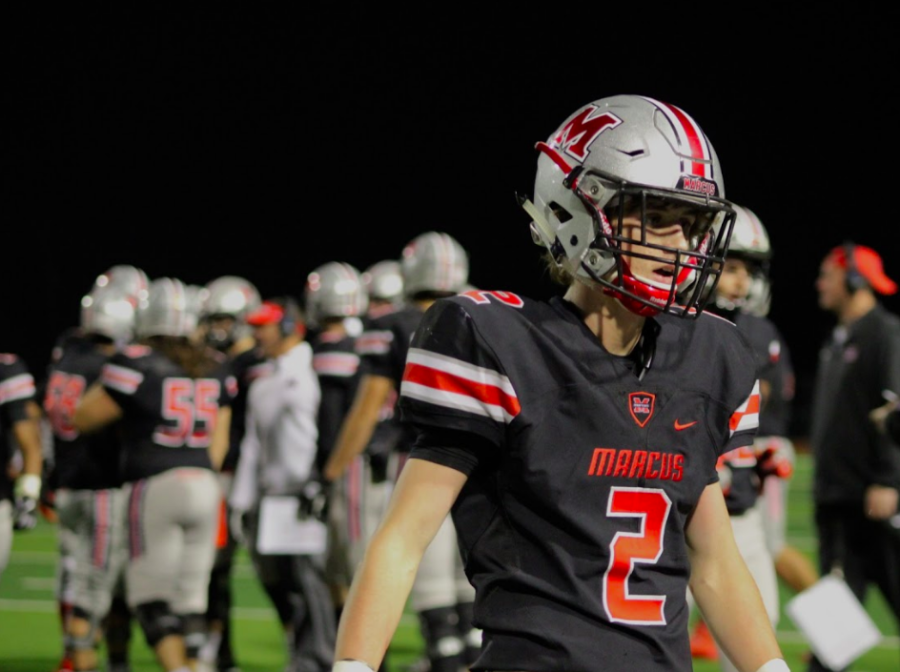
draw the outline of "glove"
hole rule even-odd
[[[41,492],[41,477],[34,474],[23,474],[15,482],[14,493],[15,509],[13,515],[14,530],[30,530],[36,526],[38,518],[38,502]]]
[[[320,479],[315,479],[307,482],[303,487],[299,495],[298,518],[301,519],[313,518],[323,522],[325,521],[327,514],[330,485],[327,481]]]
[[[768,446],[757,455],[757,463],[754,469],[757,481],[757,487],[760,493],[764,488],[765,479],[772,476],[784,479],[790,478],[793,473],[793,468],[789,460],[780,452],[776,446]]]

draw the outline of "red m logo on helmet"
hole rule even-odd
[[[621,119],[609,112],[600,113],[600,109],[593,105],[589,105],[568,122],[552,141],[553,145],[582,162],[586,159],[589,147],[601,133],[622,123]]]

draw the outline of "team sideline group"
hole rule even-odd
[[[778,577],[798,593],[816,582],[820,573],[785,541],[785,500],[794,462],[788,428],[794,381],[786,343],[770,318],[770,237],[753,211],[725,200],[718,157],[697,123],[677,107],[639,96],[615,96],[590,103],[568,118],[540,149],[534,201],[521,199],[552,276],[565,290],[547,303],[469,285],[468,253],[448,232],[428,231],[407,242],[396,259],[377,262],[362,272],[347,263],[332,261],[309,273],[302,296],[261,297],[249,279],[223,275],[200,288],[121,264],[102,272],[82,300],[80,325],[60,336],[45,375],[34,377],[14,354],[0,355],[0,423],[10,437],[0,474],[0,576],[10,553],[13,529],[33,528],[40,510],[59,524],[58,592],[64,649],[60,670],[131,670],[127,647],[133,618],[166,671],[240,669],[231,645],[231,572],[237,545],[244,545],[283,628],[287,672],[386,670],[386,649],[409,596],[427,648],[416,667],[424,672],[475,670],[687,670],[696,655],[717,659],[724,670],[777,672],[787,669],[773,634],[779,616]],[[827,296],[828,273],[862,278],[847,291],[892,292],[868,248],[844,245],[825,259],[819,288],[822,307],[842,316]],[[890,492],[866,493],[869,515],[880,522],[891,516]],[[891,579],[859,570],[864,584],[873,579],[891,601]],[[704,615],[692,638],[687,631],[695,607]]]

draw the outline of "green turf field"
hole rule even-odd
[[[34,530],[16,535],[11,560],[0,585],[0,672],[51,672],[60,654],[60,637],[53,594],[55,563],[55,528],[51,525],[43,524]],[[258,587],[246,556],[242,554],[233,577],[236,595],[235,631],[237,656],[245,672],[279,672],[284,662],[283,647],[277,622],[265,596]],[[873,590],[865,605],[885,636],[884,642],[851,666],[853,671],[900,671],[900,644],[897,631],[879,594]],[[808,457],[800,455],[792,493],[789,522],[789,541],[807,553],[814,554],[815,544],[811,526],[811,508],[809,496],[810,463]],[[419,655],[421,648],[415,618],[408,614],[403,620],[391,650],[391,667],[399,672]],[[806,648],[802,637],[784,614],[778,628],[779,639],[792,669],[796,671],[806,669],[801,660]],[[140,633],[136,630],[132,642],[133,671],[137,672],[157,670]],[[701,672],[718,669],[716,664],[696,660],[695,669]],[[782,593],[783,602],[790,595]]]

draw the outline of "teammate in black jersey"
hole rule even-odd
[[[127,595],[148,641],[164,670],[186,672],[195,661],[204,638],[207,588],[214,555],[214,534],[221,492],[212,469],[219,469],[226,450],[230,410],[228,406],[237,386],[222,364],[225,358],[213,356],[213,350],[200,350],[187,339],[191,327],[185,286],[177,280],[162,278],[152,282],[146,307],[137,311],[136,332],[140,344],[128,347],[104,365],[100,380],[88,390],[74,414],[73,425],[78,432],[95,431],[120,420],[124,452],[123,479],[129,485],[127,509],[130,557],[127,572]]]
[[[256,287],[245,278],[229,275],[216,278],[206,285],[200,312],[199,332],[206,343],[228,357],[232,373],[237,383],[237,393],[232,402],[228,450],[218,475],[223,495],[221,503],[216,556],[209,584],[207,616],[208,636],[199,656],[202,662],[215,665],[216,672],[239,672],[232,645],[231,626],[232,593],[231,576],[237,544],[229,524],[232,515],[227,506],[227,497],[230,492],[240,452],[240,444],[244,434],[247,392],[253,380],[270,372],[271,366],[255,346],[251,328],[246,322],[247,315],[259,308],[262,300]]]
[[[393,471],[400,471],[405,463],[415,437],[410,426],[399,424],[399,415],[395,414],[392,422],[378,422],[386,404],[394,404],[399,390],[410,341],[426,310],[438,298],[452,295],[463,289],[468,277],[468,256],[460,244],[447,233],[432,232],[421,233],[403,249],[401,264],[404,292],[409,300],[405,306],[373,318],[357,342],[357,350],[363,358],[363,379],[325,473],[330,479],[343,472],[364,449],[378,442],[394,448]],[[419,618],[427,655],[416,667],[425,666],[433,672],[454,672],[462,665],[475,659],[470,656],[480,648],[480,633],[472,630],[471,619],[474,590],[463,574],[453,523],[448,515],[419,564],[411,595],[411,603]]]
[[[30,530],[37,524],[37,510],[42,481],[42,456],[40,432],[37,418],[39,411],[35,403],[36,388],[34,379],[24,362],[14,354],[0,353],[0,580],[8,560],[12,545],[13,530]],[[13,456],[13,439],[22,453],[22,471],[13,479],[9,470],[9,463]]]
[[[574,113],[540,148],[534,204],[526,201],[535,241],[547,249],[553,273],[566,279],[566,295],[544,304],[506,292],[474,291],[437,302],[428,310],[409,350],[401,390],[402,417],[418,429],[417,444],[396,488],[388,515],[371,542],[341,621],[335,670],[376,668],[399,620],[419,558],[448,511],[452,510],[470,578],[477,591],[474,623],[484,629],[484,644],[474,670],[692,670],[688,633],[687,583],[730,657],[744,672],[787,670],[757,590],[735,545],[715,465],[721,453],[751,443],[758,423],[759,397],[753,354],[732,323],[701,312],[722,263],[735,213],[724,197],[720,167],[708,139],[688,115],[676,107],[638,96],[618,96],[591,103]]]
[[[812,585],[818,578],[814,567],[800,552],[786,545],[784,540],[786,483],[793,471],[793,446],[787,437],[789,405],[793,394],[793,375],[787,346],[775,324],[761,313],[766,313],[769,296],[767,271],[771,250],[767,232],[758,217],[747,208],[735,206],[737,215],[725,265],[709,310],[732,321],[748,341],[756,356],[760,384],[761,410],[758,434],[753,446],[742,447],[723,455],[719,461],[720,476],[737,545],[759,589],[773,626],[777,625],[780,613],[776,573],[779,566],[792,582],[800,578],[801,584],[794,589],[801,590]],[[717,648],[701,617],[691,639],[692,651],[696,657],[719,658]],[[727,672],[736,668],[725,656],[719,665]]]
[[[119,286],[107,285],[93,290],[82,299],[80,329],[68,334],[54,350],[43,397],[43,407],[53,434],[53,454],[56,508],[58,513],[61,560],[67,566],[60,579],[69,585],[59,586],[59,594],[71,597],[71,616],[65,620],[66,644],[74,670],[96,670],[98,665],[97,650],[101,625],[109,612],[119,583],[123,578],[127,552],[125,540],[125,496],[122,487],[120,443],[114,426],[89,435],[81,435],[72,424],[72,416],[84,392],[99,379],[103,367],[120,345],[126,345],[132,338],[136,304]],[[110,662],[113,669],[124,669],[130,625],[125,609],[124,620],[128,625],[107,645],[119,659]]]

